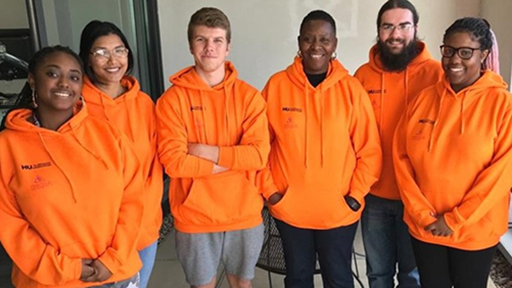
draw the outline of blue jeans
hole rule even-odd
[[[275,222],[280,234],[283,244],[283,248],[286,267],[285,288],[314,288],[314,274],[317,257],[320,265],[323,287],[328,288],[354,288],[351,266],[352,252],[353,242],[357,227],[357,222],[348,226],[343,226],[327,230],[302,229],[290,225],[275,218]]]
[[[410,236],[406,225],[403,220],[404,207],[402,202],[398,200],[391,200],[385,199],[368,194],[365,199],[366,205],[361,217],[362,236],[366,254],[367,272],[370,288],[391,288],[395,287],[394,279],[396,272],[396,268],[398,263],[398,274],[397,276],[399,288],[420,288],[419,276],[412,248]]]
[[[157,247],[157,241],[154,242],[142,250],[139,251],[139,256],[141,260],[143,266],[139,272],[140,276],[140,288],[146,288],[148,284],[155,261],[156,257]]]

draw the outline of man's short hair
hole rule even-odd
[[[211,28],[223,28],[226,32],[226,38],[229,44],[230,43],[231,37],[231,32],[230,23],[228,17],[220,10],[216,8],[210,7],[204,7],[197,11],[191,16],[188,27],[188,37],[189,45],[192,41],[194,36],[194,28],[198,26],[205,26]]]

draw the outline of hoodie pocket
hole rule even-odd
[[[339,223],[344,218],[353,213],[343,199],[343,195],[340,191],[335,189],[323,190],[319,190],[304,188],[297,188],[289,186],[280,202],[270,207],[277,217],[282,220],[291,222],[298,225],[311,226],[330,226],[334,223]]]
[[[197,225],[214,224],[226,224],[234,222],[259,215],[262,205],[262,198],[256,188],[255,184],[250,182],[246,177],[245,172],[234,171],[220,174],[222,175],[205,178],[197,179],[193,182],[186,199],[180,207],[180,214],[184,222]]]

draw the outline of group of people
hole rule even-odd
[[[484,19],[469,17],[458,19],[444,32],[441,63],[432,57],[424,42],[417,38],[419,15],[409,0],[389,0],[381,7],[377,19],[377,43],[370,49],[369,60],[352,77],[337,59],[336,21],[326,12],[318,9],[307,14],[299,27],[298,52],[290,66],[270,77],[262,93],[240,79],[233,64],[226,60],[231,48],[231,28],[227,16],[217,8],[203,8],[192,14],[188,27],[188,43],[195,63],[170,77],[171,86],[154,105],[130,73],[134,63],[132,51],[122,32],[112,22],[91,21],[82,31],[79,55],[62,46],[46,47],[37,52],[29,63],[29,77],[16,106],[7,115],[0,129],[0,241],[14,262],[12,281],[17,288],[82,287],[120,288],[146,287],[155,259],[158,231],[162,218],[160,207],[163,171],[170,177],[170,205],[176,228],[176,251],[190,287],[214,288],[219,264],[224,265],[230,288],[249,288],[264,239],[261,209],[267,204],[282,239],[286,267],[285,288],[313,288],[313,274],[318,260],[324,287],[354,287],[350,260],[357,226],[360,219],[370,288],[398,287],[455,288],[486,288],[492,256],[507,227],[512,168],[512,98],[503,79],[486,65],[494,44],[489,24]]]

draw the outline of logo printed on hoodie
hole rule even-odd
[[[32,184],[31,185],[31,190],[39,190],[43,189],[52,185],[53,184],[49,181],[43,178],[39,175],[36,175]]]
[[[384,90],[378,89],[369,89],[371,90],[367,90],[367,92],[369,95],[376,94],[382,94],[380,93],[386,94],[387,92],[385,88]]]
[[[21,167],[22,170],[30,170],[42,168],[46,167],[50,167],[51,166],[51,162],[40,162],[42,163],[32,164],[22,164]]]
[[[429,124],[434,125],[435,123],[435,121],[430,119],[420,119],[418,122],[418,123],[423,124]]]
[[[190,111],[206,111],[206,107],[201,106],[197,105],[193,106],[191,106],[190,109]]]
[[[292,117],[288,117],[285,122],[284,127],[286,129],[294,129],[298,128],[298,126],[295,122]]]
[[[282,107],[282,111],[287,112],[297,112],[302,113],[303,109],[302,108],[292,107]]]

